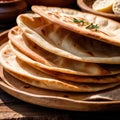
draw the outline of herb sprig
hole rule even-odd
[[[100,27],[96,24],[90,23],[87,27],[86,25],[86,29],[94,29],[96,32],[99,28]]]
[[[78,20],[79,19],[73,18],[73,22],[82,25],[82,26],[86,26],[86,29],[94,29],[96,32],[99,28],[98,24],[93,24],[93,23],[90,23],[88,24],[88,22],[85,21],[84,19]],[[86,26],[87,25],[87,26]]]
[[[73,21],[76,23],[81,23],[79,24],[84,25],[85,23],[85,21],[83,19],[79,20],[75,18],[73,18]]]

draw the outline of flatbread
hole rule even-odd
[[[100,16],[95,15],[93,14],[82,12],[76,10],[65,8],[53,7],[39,6],[35,5],[33,6],[32,7],[32,11],[36,13],[50,21],[54,23],[58,24],[63,27],[69,30],[83,35],[88,37],[97,39],[97,40],[101,41],[118,46],[120,46],[120,26],[119,22],[113,20]],[[88,26],[92,23],[93,25],[97,25],[99,27],[98,31],[97,31],[93,29],[88,29]],[[73,20],[74,18],[78,20],[85,20],[83,21],[87,24],[83,25],[77,23],[79,22],[74,22]]]
[[[52,53],[60,56],[78,61],[94,63],[113,64],[120,64],[120,47],[119,47],[102,42],[86,37],[83,36],[67,30],[55,24],[50,23],[46,21],[45,23],[41,21],[45,21],[44,19],[39,16],[35,14],[23,14],[19,16],[18,15],[17,21],[18,25],[26,36],[29,39],[42,48]],[[16,33],[10,33],[14,35]],[[12,39],[12,36],[9,38]]]
[[[94,92],[107,89],[110,88],[112,88],[120,84],[120,83],[104,84],[86,84],[70,82],[58,79],[56,79],[33,68],[24,62],[17,58],[15,54],[12,51],[8,45],[7,45],[1,50],[0,54],[1,64],[7,72],[15,77],[20,80],[34,86],[47,89],[59,91],[79,92]]]
[[[11,43],[24,54],[34,60],[41,63],[46,65],[52,67],[56,68],[57,72],[59,68],[59,72],[60,71],[64,73],[74,74],[84,76],[89,76],[104,75],[108,75],[113,74],[120,73],[118,66],[117,65],[117,69],[111,70],[109,66],[109,70],[106,66],[106,68],[100,66],[96,64],[90,63],[81,62],[74,60],[68,59],[57,55],[45,50],[38,46],[34,43],[25,37],[21,30],[17,27],[16,27],[12,29],[11,29],[9,33],[9,38]],[[86,68],[87,65],[87,70]]]
[[[57,67],[53,67],[47,66],[39,62],[35,61],[32,59],[28,57],[18,50],[15,46],[10,43],[10,42],[9,40],[9,45],[12,51],[21,61],[23,61],[28,64],[34,68],[39,70],[45,73],[60,79],[62,79],[75,82],[84,83],[101,83],[99,84],[106,83],[112,83],[119,82],[120,80],[120,74],[107,76],[101,76],[101,77],[99,76],[93,77],[82,75],[75,74],[75,72],[71,71],[67,72],[69,71],[64,69],[61,70],[61,69]]]
[[[14,27],[10,30],[8,34],[10,42],[15,46],[22,52],[26,55],[35,60],[36,61],[40,62],[46,65],[51,66],[52,63],[51,63],[44,58],[43,56],[42,58],[42,54],[44,55],[45,53],[46,52],[42,53],[41,54],[42,50],[40,51],[36,45],[30,41],[25,38],[22,31],[21,30],[17,25],[16,27]],[[39,55],[40,53],[41,55]]]

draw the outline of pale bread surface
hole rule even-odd
[[[25,62],[36,69],[37,69],[45,73],[55,77],[58,78],[70,81],[76,82],[91,83],[101,83],[99,84],[106,83],[111,83],[118,82],[120,81],[120,77],[119,79],[120,75],[118,74],[114,75],[102,76],[97,76],[97,75],[92,77],[83,75],[84,74],[80,75],[82,74],[78,75],[77,73],[77,75],[73,72],[71,72],[67,70],[64,69],[64,71],[60,69],[57,67],[53,67],[47,66],[39,62],[37,62],[28,57],[21,52],[13,45],[9,42],[9,44],[11,48],[14,53],[20,60]]]
[[[13,52],[7,44],[0,52],[1,64],[4,68],[5,69],[12,75],[22,81],[34,86],[42,88],[54,90],[59,91],[64,91],[81,92],[94,92],[98,91],[103,90],[114,87],[118,85],[119,85],[119,83],[105,84],[86,84],[70,82],[58,79],[56,79],[33,68],[24,62],[17,58],[15,54]]]
[[[107,65],[104,69],[104,66],[99,65],[91,63],[87,63],[74,60],[65,58],[57,55],[55,54],[50,53],[50,52],[45,50],[38,46],[33,42],[32,42],[28,39],[22,36],[25,36],[23,35],[22,35],[21,31],[18,27],[14,27],[9,33],[9,38],[11,43],[24,54],[34,60],[41,63],[51,67],[58,68],[62,72],[66,71],[68,74],[74,74],[84,76],[91,76],[111,74],[115,74],[120,72],[119,68],[118,70],[118,65],[116,68],[114,65],[114,72],[112,66],[111,68],[111,65]],[[72,70],[72,73],[71,72]]]
[[[83,12],[76,10],[65,8],[53,7],[39,6],[35,5],[31,7],[33,11],[34,12],[45,18],[50,21],[60,25],[65,28],[72,31],[83,35],[92,38],[111,44],[118,46],[120,46],[120,40],[119,42],[120,36],[120,23],[118,22],[107,18],[92,14]],[[99,28],[97,32],[93,30],[87,29],[86,30],[86,26],[80,26],[80,25],[73,22],[73,18],[79,19],[83,19],[89,22],[99,26]]]
[[[23,32],[29,39],[42,48],[54,54],[64,57],[79,61],[86,62],[96,63],[115,64],[120,64],[120,47],[119,47],[102,42],[86,37],[83,36],[67,30],[56,25],[48,22],[44,23],[46,21],[42,18],[34,14],[22,14],[24,15],[20,15],[17,19],[18,26],[21,28]],[[14,33],[12,34],[17,34],[15,33]]]

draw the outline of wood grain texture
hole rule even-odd
[[[61,118],[67,120],[71,119],[70,118],[68,113],[70,112],[61,111],[53,109],[43,107],[30,104],[22,101],[15,98],[10,95],[9,95],[0,89],[0,120],[3,119],[30,119],[34,118],[35,120],[39,119],[41,120],[50,119],[50,120],[54,119],[56,120]],[[60,113],[62,114],[59,114]]]
[[[115,120],[119,119],[119,113],[120,111],[100,112],[93,112],[73,111],[69,111],[53,109],[39,106],[33,105],[22,101],[15,98],[10,95],[7,94],[7,93],[0,89],[0,120],[78,120],[82,119],[83,120],[90,118],[94,120],[99,119],[108,119],[113,118]]]

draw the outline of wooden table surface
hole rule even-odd
[[[6,93],[2,90],[0,88],[0,120],[14,120],[18,119],[23,120],[85,120],[89,118],[89,119],[93,119],[97,120],[99,119],[103,120],[113,118],[114,120],[118,120],[116,119],[119,118],[120,111],[116,111],[102,112],[90,112],[74,111],[70,111],[60,110],[38,106],[27,103],[17,99]]]

